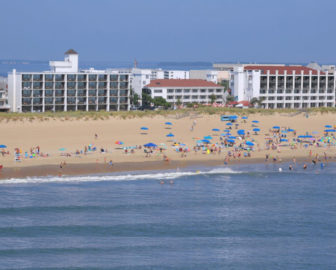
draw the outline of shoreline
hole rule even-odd
[[[279,161],[274,162],[271,160],[265,161],[265,158],[246,158],[239,160],[235,159],[224,165],[224,160],[216,159],[218,160],[174,160],[169,162],[159,161],[129,162],[124,162],[116,163],[112,166],[107,163],[67,163],[62,169],[56,165],[42,165],[18,167],[10,167],[2,169],[0,173],[0,181],[16,178],[22,179],[31,177],[64,176],[83,176],[114,173],[147,171],[161,171],[181,169],[200,166],[203,167],[214,167],[221,166],[226,167],[250,164],[276,164],[291,163],[293,158],[284,158]],[[311,163],[311,159],[307,157],[296,157],[296,163]],[[327,162],[335,162],[335,158],[327,160]]]

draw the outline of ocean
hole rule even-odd
[[[305,171],[300,163],[293,171],[288,171],[288,165],[260,164],[209,168],[189,168],[181,170],[124,173],[105,175],[0,180],[0,269],[138,269],[200,269],[296,269],[336,269],[336,164],[329,164],[324,167],[310,165]]]

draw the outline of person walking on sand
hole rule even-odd
[[[98,139],[98,134],[96,132],[95,136],[95,139]]]
[[[109,164],[112,168],[113,164],[113,161],[111,160],[110,159]]]

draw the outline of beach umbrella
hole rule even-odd
[[[170,133],[165,136],[167,137],[174,137],[174,134]]]
[[[326,125],[323,127],[328,128],[332,128],[332,126],[330,125]]]
[[[273,129],[280,129],[280,127],[278,126],[273,126]]]
[[[165,125],[172,125],[172,123],[170,122],[165,122]]]
[[[221,129],[215,128],[213,128],[212,131],[219,132],[220,130]]]
[[[253,120],[252,123],[259,123],[259,121],[257,120]]]
[[[206,139],[202,139],[204,140],[200,140],[203,142],[201,143],[210,144],[210,141]]]
[[[232,139],[236,139],[236,136],[230,136],[227,138]]]
[[[294,132],[296,130],[292,129],[287,129],[288,132]]]
[[[196,143],[199,144],[200,144],[204,142],[201,140],[197,140]]]
[[[227,133],[231,131],[228,129],[224,129],[226,130],[222,130]]]
[[[336,132],[336,130],[334,129],[327,129],[325,130],[323,131],[328,133],[329,132]]]
[[[243,120],[247,120],[249,118],[246,116],[242,116],[242,118]]]
[[[115,144],[119,145],[123,145],[124,143],[121,141],[116,141]]]
[[[146,127],[142,127],[139,129],[144,130],[148,130],[148,128]]]
[[[238,130],[237,133],[239,135],[245,135],[245,130]]]
[[[59,148],[59,151],[65,151],[67,149],[65,148]]]
[[[0,148],[7,148],[7,146],[5,145],[0,145]]]
[[[203,139],[208,140],[210,140],[214,138],[211,136],[204,136]]]
[[[229,122],[225,124],[228,126],[232,126],[232,124],[233,123]]]
[[[256,132],[260,132],[260,128],[254,128],[253,131]]]
[[[288,142],[288,139],[280,139],[280,142]]]
[[[249,146],[254,146],[254,143],[250,141],[246,141],[245,144]]]
[[[153,143],[148,143],[143,146],[147,147],[157,147],[157,145]]]
[[[231,139],[228,139],[227,142],[231,143],[235,143],[235,140]]]
[[[287,133],[289,131],[285,130],[282,130],[281,133]]]

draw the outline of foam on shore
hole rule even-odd
[[[102,175],[78,176],[64,176],[60,177],[56,176],[40,177],[14,178],[0,181],[0,184],[32,184],[47,183],[80,182],[88,182],[111,181],[123,181],[146,180],[168,180],[180,178],[186,176],[204,175],[227,174],[233,174],[242,173],[241,171],[237,171],[230,168],[214,168],[214,169],[198,171],[196,170],[191,171],[189,170],[182,170],[153,172],[139,173],[116,174]]]

